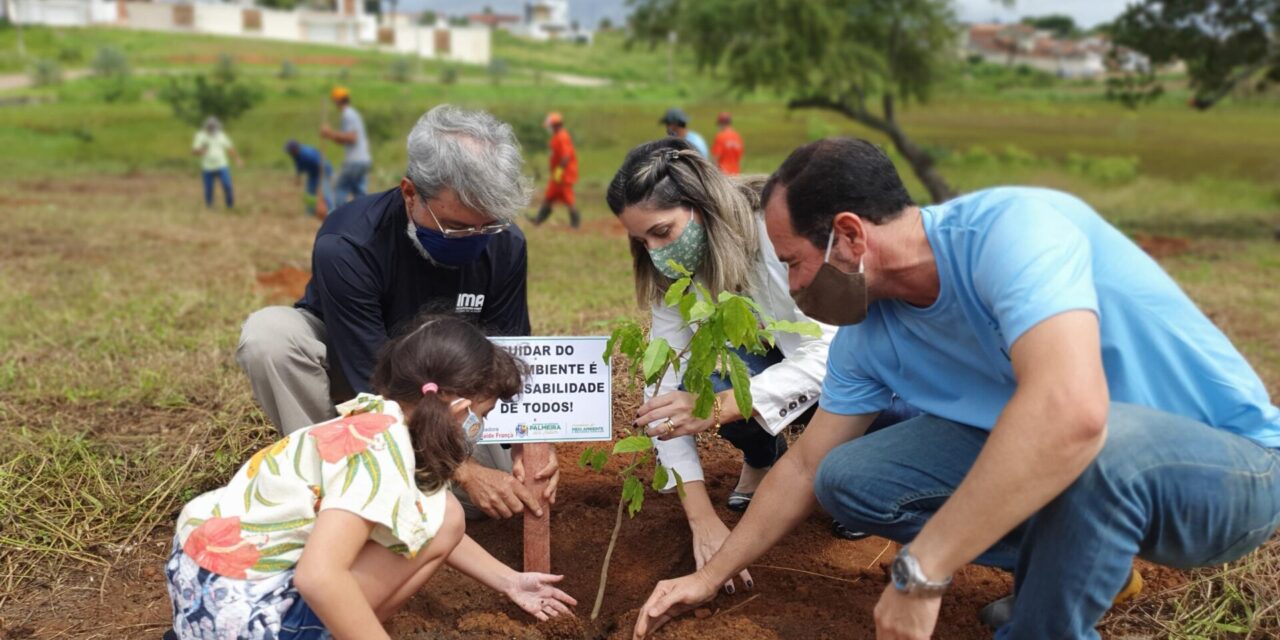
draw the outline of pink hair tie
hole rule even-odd
[[[423,385],[421,389],[424,396],[429,393],[433,393],[438,392],[439,388],[435,383],[430,382]]]

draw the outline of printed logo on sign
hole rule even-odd
[[[478,313],[482,310],[486,296],[482,294],[460,293],[457,298],[456,311],[467,313]]]
[[[518,423],[515,428],[516,433],[521,436],[527,435],[529,431],[529,426],[525,423]]]

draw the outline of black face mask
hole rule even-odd
[[[829,237],[824,262],[808,287],[790,293],[801,311],[811,319],[830,325],[843,326],[857,324],[864,320],[867,314],[868,294],[861,261],[857,273],[844,273],[829,262],[834,236],[834,231]]]

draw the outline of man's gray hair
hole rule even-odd
[[[422,115],[409,134],[407,143],[408,161],[406,174],[422,198],[434,198],[445,188],[452,189],[464,206],[503,222],[513,222],[528,205],[532,195],[532,185],[522,171],[523,159],[519,144],[510,125],[499,120],[487,112],[467,110],[443,103]]]

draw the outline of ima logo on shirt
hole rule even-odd
[[[477,313],[481,312],[484,304],[485,294],[460,293],[457,298],[456,309],[457,312],[471,313]]]

